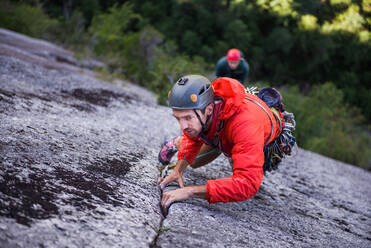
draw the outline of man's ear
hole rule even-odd
[[[206,108],[206,115],[211,115],[213,111],[213,108],[214,104],[210,103],[212,104],[209,104]]]

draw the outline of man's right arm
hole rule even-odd
[[[216,65],[215,74],[217,78],[225,76],[224,68],[223,63],[223,59],[220,59],[217,63]]]
[[[173,181],[178,181],[180,187],[184,187],[183,177],[182,176],[184,171],[188,165],[189,163],[186,161],[188,160],[180,159],[182,160],[178,160],[176,166],[173,170],[171,174],[164,178],[159,178],[158,181],[160,188],[163,189],[167,186],[166,185]]]
[[[183,137],[181,145],[177,155],[178,159],[176,166],[170,175],[165,178],[160,178],[159,177],[158,182],[160,185],[161,189],[163,189],[169,183],[173,181],[178,181],[180,187],[184,187],[183,179],[182,176],[184,171],[188,165],[189,164],[193,162],[197,155],[200,150],[202,143],[195,139],[190,138],[185,132]]]
[[[244,70],[242,78],[243,82],[246,83],[246,78],[247,80],[249,70],[249,66],[246,60],[243,61],[243,66]]]

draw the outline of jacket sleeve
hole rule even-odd
[[[247,62],[247,61],[244,60],[244,72],[242,78],[243,82],[246,83],[246,78],[247,80],[249,70],[249,66]]]
[[[207,189],[206,199],[211,203],[222,202],[243,201],[248,199],[256,194],[261,184],[263,177],[263,171],[262,166],[264,162],[264,154],[263,150],[264,142],[264,129],[263,125],[256,123],[252,123],[249,121],[243,121],[225,131],[231,131],[231,137],[235,147],[232,148],[233,170],[233,176],[226,178],[214,180],[208,180],[206,185]]]
[[[180,148],[177,156],[178,160],[182,159],[187,160],[187,161],[190,165],[194,160],[198,154],[202,145],[202,143],[196,139],[193,139],[189,137],[185,132],[184,134]]]
[[[242,59],[241,62],[241,67],[242,67],[239,72],[236,76],[236,79],[242,83],[242,84],[246,84],[246,80],[248,76],[249,67],[247,62],[245,61],[247,60]]]

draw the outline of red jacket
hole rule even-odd
[[[245,93],[244,86],[234,79],[222,77],[215,80],[212,84],[214,91],[216,102],[213,113],[213,117],[211,127],[206,136],[209,140],[214,141],[218,138],[220,147],[223,153],[233,159],[233,176],[231,177],[214,180],[208,180],[206,185],[207,189],[206,199],[211,203],[220,202],[243,201],[248,199],[256,194],[261,184],[263,178],[264,146],[271,134],[271,122],[267,114],[262,108],[252,101],[245,99],[247,97],[254,100],[263,106],[267,110],[273,121],[273,134],[269,141],[272,141],[279,134],[279,124],[274,115],[266,104],[260,99],[257,96]],[[185,159],[191,164],[196,157],[203,143],[207,143],[199,137],[195,138],[191,138],[184,132],[184,137],[178,155],[178,159]],[[224,127],[219,130],[221,121],[224,121]]]

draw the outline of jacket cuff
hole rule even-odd
[[[206,184],[206,199],[209,203],[213,203],[212,199],[212,195],[211,188],[212,190],[212,185],[211,185],[212,183],[209,179]]]

